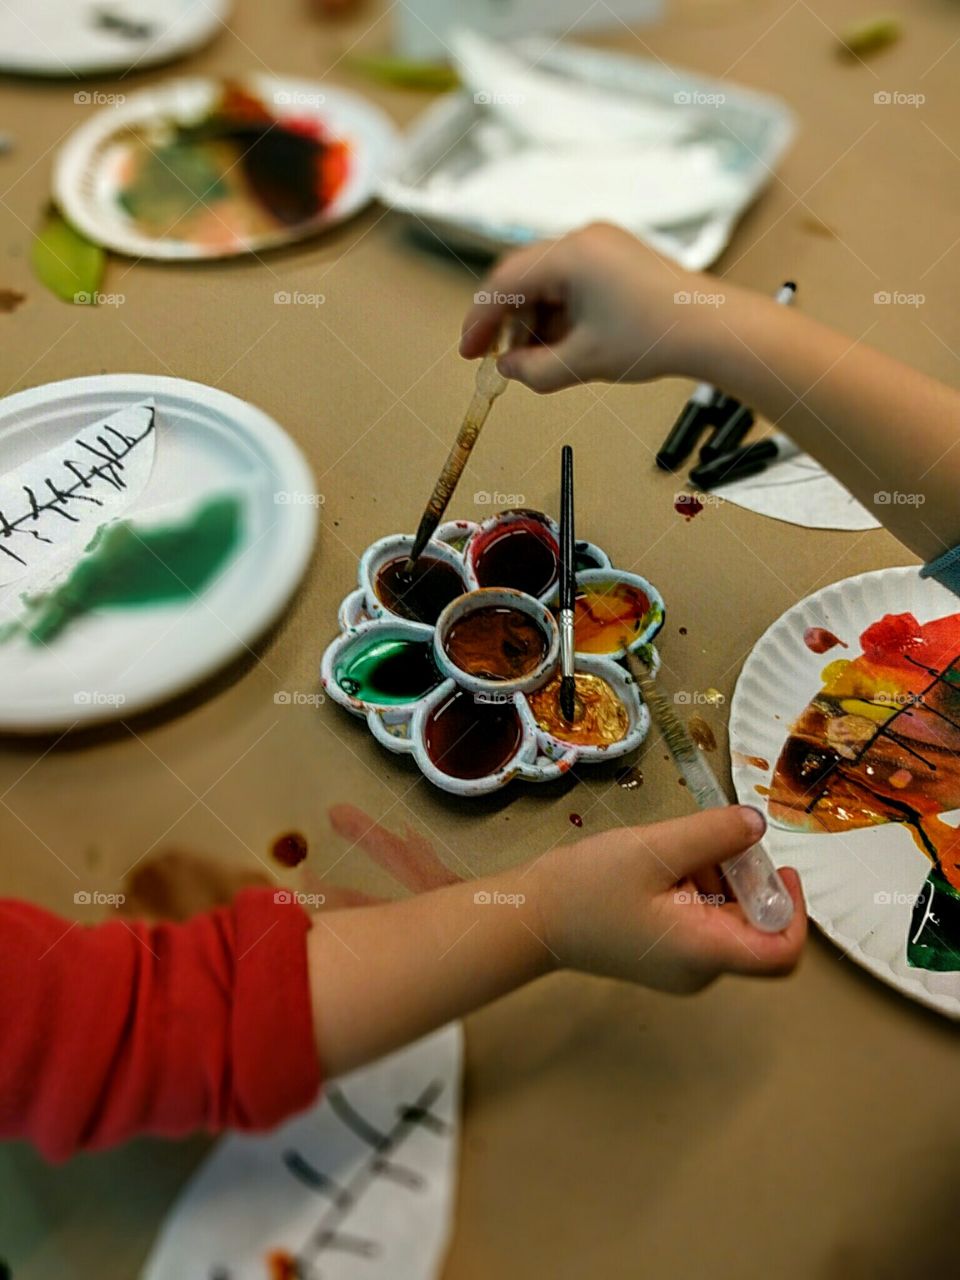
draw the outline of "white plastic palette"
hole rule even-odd
[[[175,58],[201,46],[223,29],[231,7],[230,0],[40,0],[5,0],[0,7],[0,69],[21,74],[61,77],[139,69]],[[80,104],[93,102],[92,93],[79,98]]]
[[[466,605],[505,604],[530,611],[555,604],[556,585],[548,586],[538,597],[490,583],[482,590],[474,555],[482,540],[517,519],[535,518],[555,540],[559,530],[543,513],[519,510],[502,512],[480,525],[463,519],[442,524],[424,553],[456,566],[464,582],[464,594],[447,605],[436,627],[406,620],[390,612],[375,590],[378,567],[409,553],[413,537],[400,534],[373,542],[360,559],[358,588],[342,601],[338,616],[341,632],[326,649],[321,664],[321,681],[333,700],[348,711],[365,719],[374,738],[391,752],[410,754],[425,777],[438,788],[460,796],[478,796],[503,788],[515,779],[531,782],[552,781],[576,767],[619,758],[639,746],[649,730],[650,714],[631,675],[616,662],[618,654],[577,653],[576,672],[599,677],[611,687],[627,711],[628,730],[621,740],[601,746],[573,744],[540,728],[528,697],[557,673],[556,633],[553,647],[537,674],[502,685],[459,672],[444,651],[441,635],[445,620]],[[453,698],[470,696],[476,704],[510,705],[518,721],[518,744],[512,755],[492,772],[476,778],[454,775],[439,767],[428,747],[428,724]],[[364,701],[339,682],[338,669],[355,649],[362,650],[379,640],[402,640],[432,647],[438,683],[410,701],[388,705]],[[643,627],[629,647],[643,651],[655,676],[661,659],[652,642],[664,623],[664,605],[657,589],[640,576],[616,570],[603,550],[588,542],[577,542],[577,555],[596,568],[586,571],[586,577],[621,580],[643,591],[649,603]]]
[[[733,697],[729,729],[735,787],[741,803],[758,804],[757,787],[767,785],[791,724],[822,686],[821,671],[832,659],[858,656],[861,631],[887,613],[913,613],[920,623],[960,612],[960,600],[935,582],[920,578],[917,568],[892,568],[845,579],[807,597],[782,615],[760,638],[744,665]],[[953,1018],[960,1018],[960,972],[936,972],[909,966],[907,944],[915,904],[931,866],[902,825],[891,824],[838,833],[811,834],[788,831],[771,824],[764,842],[778,865],[792,865],[800,871],[811,915],[820,928],[854,961],[912,998]],[[803,643],[804,631],[812,626],[826,628],[850,646],[813,654]],[[953,825],[954,817],[941,815]]]
[[[249,648],[280,613],[300,581],[314,546],[317,518],[312,475],[299,449],[276,422],[258,409],[222,391],[174,378],[124,374],[72,379],[24,391],[0,401],[0,471],[10,470],[32,452],[41,453],[69,439],[83,427],[152,398],[156,407],[156,457],[146,487],[122,517],[158,525],[214,493],[237,493],[243,497],[243,524],[240,542],[219,575],[190,603],[131,609],[104,609],[75,620],[47,646],[37,646],[18,636],[0,645],[0,731],[54,731],[129,716],[185,690]],[[22,582],[0,587],[0,621],[18,616]]]
[[[161,125],[169,121],[189,123],[203,117],[216,100],[222,88],[220,81],[203,78],[180,79],[129,95],[122,102],[96,112],[70,135],[56,157],[53,178],[54,196],[66,216],[87,238],[125,255],[164,260],[194,260],[233,256],[295,242],[348,219],[371,200],[389,155],[396,145],[396,131],[385,114],[357,94],[313,82],[255,74],[234,77],[236,82],[256,95],[277,117],[316,118],[332,138],[346,142],[349,149],[348,174],[334,198],[315,218],[296,226],[278,228],[228,245],[203,245],[185,238],[148,236],[119,204],[117,172],[123,133],[132,128]]]

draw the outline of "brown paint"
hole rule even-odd
[[[716,749],[717,744],[715,735],[710,725],[700,715],[693,715],[688,722],[688,729],[695,744],[703,751],[712,751]]]
[[[769,761],[758,755],[749,755],[734,751],[732,754],[732,760],[734,764],[752,766],[764,771],[768,771],[770,767]]]
[[[308,845],[306,837],[297,831],[291,831],[278,836],[271,845],[271,855],[282,867],[291,868],[298,866],[308,855]]]
[[[0,313],[8,314],[16,310],[26,300],[26,295],[16,290],[5,288],[0,288]]]
[[[616,776],[616,780],[619,786],[626,790],[636,790],[643,784],[644,776],[639,765],[634,765],[621,770]]]
[[[833,632],[821,627],[809,627],[804,631],[803,638],[805,646],[816,654],[822,654],[837,646],[848,648],[847,644],[841,640]]]
[[[127,917],[143,916],[174,921],[183,921],[202,911],[229,904],[237,892],[247,887],[269,887],[274,883],[259,871],[205,856],[182,851],[170,851],[138,864],[126,877],[121,888],[126,900],[118,908],[119,913]]]

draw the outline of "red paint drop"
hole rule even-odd
[[[570,813],[569,818],[571,824],[578,828],[583,827],[583,821],[582,816],[577,813]]]
[[[860,637],[864,656],[875,661],[881,661],[901,656],[909,649],[915,650],[924,642],[920,624],[911,613],[895,615],[888,614],[867,628]]]
[[[828,630],[820,627],[810,627],[805,630],[803,638],[805,644],[813,653],[822,654],[837,646],[848,648],[847,644],[838,638],[835,634]]]
[[[694,494],[679,494],[675,499],[674,504],[674,508],[677,512],[685,517],[688,521],[701,512],[704,508],[704,504]]]
[[[307,839],[300,833],[295,831],[286,833],[276,838],[271,847],[271,853],[274,859],[281,865],[288,868],[296,867],[306,858],[308,851]]]

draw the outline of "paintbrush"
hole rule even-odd
[[[568,723],[572,723],[575,716],[575,668],[574,613],[576,590],[573,475],[573,448],[565,444],[562,449],[559,581],[559,620],[561,671],[559,702],[562,715]]]
[[[712,769],[656,686],[642,660],[627,647],[629,642],[623,639],[627,665],[682,777],[700,809],[723,807],[730,803]],[[788,926],[794,914],[793,901],[762,843],[758,842],[741,854],[721,863],[721,868],[747,919],[757,928],[765,932],[780,932]]]
[[[423,513],[405,569],[408,574],[413,572],[416,562],[441,520],[495,399],[506,389],[507,381],[497,370],[497,360],[504,347],[499,340],[482,360],[477,371],[475,389],[456,440],[449,454]]]

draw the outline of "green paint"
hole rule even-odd
[[[335,682],[350,696],[372,704],[388,706],[406,703],[421,697],[440,683],[441,677],[434,663],[429,642],[375,637],[368,643],[348,647],[334,671]]]
[[[907,959],[910,967],[941,972],[954,972],[960,969],[960,895],[937,870],[932,870],[913,910],[907,945]]]
[[[132,218],[150,224],[172,224],[200,204],[208,204],[225,196],[230,188],[223,177],[224,165],[211,149],[178,139],[155,149],[151,148],[138,154],[134,179],[119,195],[119,203]]]
[[[200,593],[226,562],[239,540],[241,524],[241,501],[236,496],[220,496],[201,505],[182,522],[168,526],[140,527],[126,520],[101,526],[64,583],[45,594],[24,598],[28,611],[24,620],[6,629],[3,640],[13,632],[24,632],[34,645],[50,643],[75,619],[99,608],[148,607],[192,599]]]

